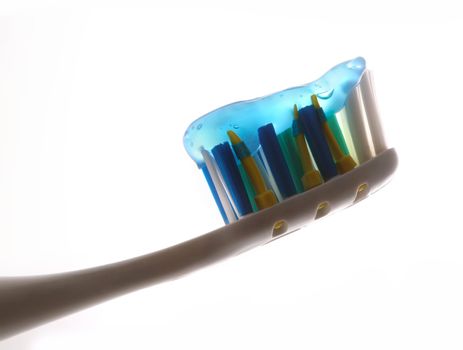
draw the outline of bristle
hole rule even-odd
[[[314,94],[311,95],[311,100],[312,104],[316,109],[320,109],[320,106],[317,96]]]
[[[298,120],[299,119],[299,115],[298,108],[296,104],[294,104],[293,109],[293,115],[295,120]]]
[[[373,144],[374,150],[375,155],[379,154],[387,149],[386,141],[385,140],[383,130],[380,119],[373,87],[373,79],[369,71],[365,71],[360,82],[360,87],[362,98],[363,104],[365,108],[366,115],[368,122],[369,130],[371,134],[371,139]]]
[[[319,117],[323,131],[331,152],[336,164],[337,171],[339,174],[343,174],[355,168],[356,164],[350,155],[344,153],[339,145],[337,140],[329,126],[326,116],[323,109],[319,105],[316,95],[312,95],[312,102],[315,107]]]
[[[357,156],[354,144],[347,119],[346,108],[344,108],[335,114],[338,124],[342,134],[345,141],[348,152],[353,158],[355,160],[357,164],[361,164],[360,163]]]
[[[233,222],[237,220],[236,214],[229,199],[230,197],[227,195],[226,190],[218,172],[216,163],[214,159],[209,152],[202,148],[201,153],[203,157],[205,165],[203,168],[203,172],[205,176],[215,200],[223,217],[225,222]]]
[[[299,112],[295,104],[293,112],[294,116],[293,125],[293,135],[295,139],[299,153],[300,159],[303,169],[303,173],[300,178],[303,186],[304,190],[308,190],[319,185],[323,182],[319,171],[315,167],[312,160],[304,135],[301,129],[301,123],[299,119]]]
[[[353,89],[346,102],[346,108],[347,120],[357,156],[360,164],[364,163],[373,157],[373,151],[369,140],[370,138],[368,124],[365,114],[360,88],[358,86]]]
[[[254,212],[258,211],[259,208],[257,206],[254,197],[255,199],[256,194],[250,179],[249,178],[242,163],[241,163],[237,165],[242,179],[250,202]]]
[[[327,120],[329,127],[332,131],[344,155],[345,154],[346,155],[350,154],[349,150],[346,143],[345,138],[341,130],[341,128],[337,119],[336,115],[330,115],[332,116],[327,116]]]
[[[236,133],[231,130],[230,130],[226,132],[232,144],[233,145],[240,144],[238,143],[242,142],[242,141]]]
[[[259,140],[272,172],[283,198],[286,198],[296,194],[296,189],[292,180],[290,172],[280,147],[274,128],[272,124],[268,124],[258,129],[258,134]]]
[[[257,151],[255,160],[258,168],[262,175],[266,184],[266,187],[272,189],[276,196],[278,201],[284,201],[283,197],[280,192],[267,160],[263,151],[262,147],[260,146]]]
[[[258,208],[263,209],[270,207],[277,203],[276,195],[270,190],[267,187],[254,159],[245,144],[233,131],[229,130],[227,133],[230,139],[233,144],[233,148],[245,171],[244,177],[242,172],[242,178],[247,178],[249,179],[255,194],[254,199]]]
[[[285,158],[287,162],[288,167],[290,171],[293,182],[295,184],[297,192],[300,193],[304,191],[304,189],[301,180],[304,174],[301,161],[300,155],[296,145],[296,142],[293,136],[292,128],[288,128],[277,136],[282,151]]]
[[[231,220],[230,219],[225,211],[224,207],[218,193],[211,176],[210,173],[205,165],[202,168],[203,173],[205,177],[217,206],[218,206],[220,212],[223,219],[226,224],[229,224]]]
[[[230,146],[228,142],[225,142],[214,147],[212,150],[213,155],[216,160],[221,173],[230,192],[233,200],[237,207],[238,213],[241,217],[252,212],[252,207],[247,195],[247,193],[236,163]]]
[[[336,166],[334,162],[327,142],[324,136],[324,133],[316,110],[314,106],[310,105],[299,110],[299,114],[303,131],[305,135],[319,170],[321,173],[325,181],[330,179],[337,175]]]

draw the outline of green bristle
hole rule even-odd
[[[258,211],[258,208],[255,202],[254,198],[256,194],[243,166],[240,162],[238,168],[245,187],[246,191],[247,194],[251,204],[253,211],[256,212]]]
[[[301,181],[303,174],[303,170],[302,165],[300,162],[300,156],[292,132],[292,128],[289,128],[284,131],[278,135],[278,140],[291,174],[291,176],[296,187],[297,192],[301,194],[304,190]]]
[[[335,115],[333,115],[327,117],[327,121],[329,126],[335,137],[342,151],[345,155],[349,155],[349,151],[337,119]]]

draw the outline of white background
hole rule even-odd
[[[1,4],[0,31],[0,275],[48,273],[90,267],[147,253],[211,230],[223,224],[204,180],[183,149],[182,136],[189,123],[199,116],[226,103],[259,96],[314,80],[335,64],[362,54],[374,73],[383,122],[391,146],[396,147],[400,158],[399,170],[391,183],[371,198],[271,244],[181,279],[133,293],[33,330],[0,343],[0,349],[247,349],[461,349],[463,345],[463,245],[461,217],[462,126],[462,14],[457,2],[355,1],[274,1],[250,2],[242,0],[227,4],[212,1],[172,2],[115,1],[67,4],[56,2]]]

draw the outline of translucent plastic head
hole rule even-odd
[[[338,64],[317,80],[302,86],[295,87],[266,96],[246,101],[237,102],[224,106],[206,114],[192,123],[184,134],[184,146],[191,157],[200,168],[204,162],[201,152],[202,149],[209,151],[215,146],[228,140],[227,131],[231,129],[238,132],[249,148],[250,152],[254,154],[260,144],[256,131],[260,127],[268,123],[273,123],[277,134],[290,127],[293,117],[293,107],[295,103],[300,109],[311,104],[311,95],[316,94],[324,111],[329,118],[344,107],[347,98],[353,88],[358,84],[365,69],[365,61],[361,56],[352,60]]]

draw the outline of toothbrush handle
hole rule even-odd
[[[149,254],[125,261],[78,271],[49,275],[21,277],[0,277],[0,340],[95,304],[150,285],[177,278],[185,274],[228,257],[232,256],[267,242],[271,236],[271,230],[259,229],[252,229],[245,219],[240,225],[226,226],[206,234],[174,246]]]
[[[123,294],[171,279],[177,278],[187,273],[269,242],[298,229],[329,212],[349,206],[377,190],[388,181],[396,169],[398,160],[394,149],[389,149],[350,171],[306,192],[292,197],[270,208],[242,217],[239,221],[177,245],[137,258],[95,268],[53,275],[22,277],[8,277],[0,278],[0,340],[70,313]],[[319,203],[325,204],[322,208]]]

